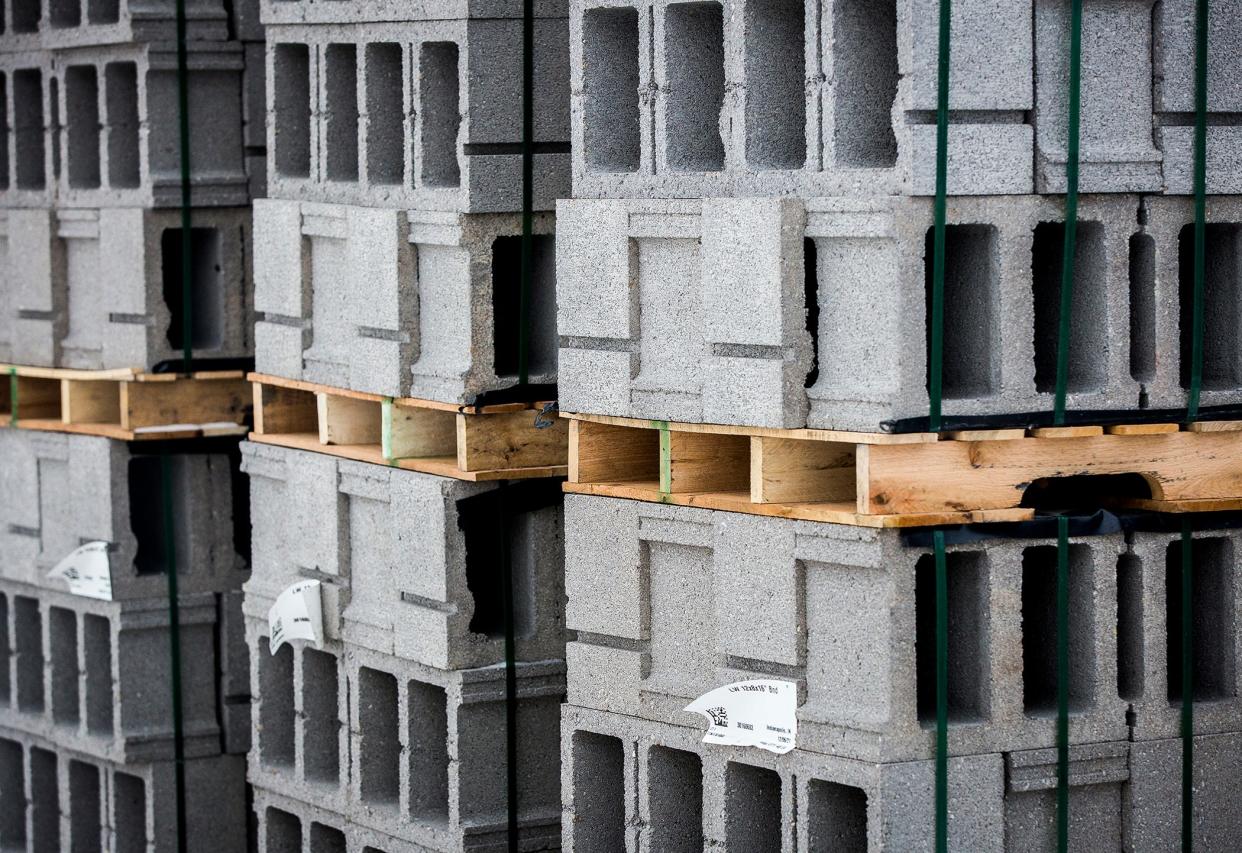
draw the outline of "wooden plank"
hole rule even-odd
[[[753,503],[846,502],[853,504],[855,497],[855,445],[849,444],[751,436],[750,450],[750,495]]]
[[[517,468],[547,466],[568,466],[568,423],[558,418],[553,419],[551,426],[541,429],[536,427],[536,412],[532,410],[481,415],[457,414],[457,458],[460,469],[467,472],[502,468]]]
[[[927,432],[890,434],[803,428],[792,429],[675,422],[666,423],[670,429],[678,432],[772,437],[777,438],[814,440],[866,444],[912,444],[933,443],[939,440],[938,434]],[[560,412],[562,418],[626,427],[656,429],[657,422],[649,420],[615,416]]]
[[[670,467],[669,493],[740,491],[750,492],[750,437],[745,435],[670,431],[669,436]]]
[[[1180,425],[1176,423],[1147,423],[1145,424],[1119,424],[1106,426],[1104,430],[1105,434],[1114,435],[1149,435],[1162,434],[1180,431]]]
[[[1104,434],[1104,428],[1100,426],[1055,426],[1051,427],[1033,427],[1028,431],[1030,437],[1048,439],[1067,439],[1093,437]]]
[[[329,445],[375,445],[378,452],[381,441],[382,414],[380,402],[351,396],[340,396],[319,391],[316,395],[318,414],[318,431],[320,444]]]
[[[659,481],[659,434],[657,430],[642,428],[632,428],[585,420],[572,420],[570,424],[569,465],[570,480],[574,482],[597,483],[608,482]]]
[[[385,458],[442,457],[455,457],[457,442],[457,415],[442,411],[383,403],[383,416],[387,425],[385,432],[389,443],[381,449]]]
[[[61,398],[60,381],[52,378],[39,378],[24,376],[20,372],[16,377],[18,399],[17,403],[19,420],[34,419],[42,419],[59,420],[61,416]]]
[[[254,431],[261,434],[298,433],[318,433],[317,401],[313,393],[302,390],[253,382],[254,396]]]
[[[959,430],[941,432],[940,435],[943,440],[972,441],[999,440],[1013,440],[1026,438],[1026,428],[1003,428],[1001,429]]]
[[[112,381],[88,381],[69,379],[62,379],[61,384],[61,415],[63,423],[100,423],[119,424],[121,419],[120,412],[120,383]]]
[[[252,392],[244,379],[214,380],[200,380],[181,378],[172,381],[155,383],[139,382],[119,382],[120,394],[121,427],[134,430],[145,427],[178,424],[197,424],[229,421],[240,424],[245,423],[252,409]]]
[[[1235,433],[1207,433],[1176,432],[1150,435],[1115,436],[1103,435],[1072,439],[1031,438],[1015,441],[985,442],[943,442],[927,447],[869,446],[860,456],[858,475],[859,511],[871,513],[912,513],[956,509],[984,510],[1018,507],[1028,485],[1041,478],[1137,473],[1151,485],[1153,500],[1228,498],[1242,495],[1242,436]]]
[[[1223,421],[1201,421],[1190,424],[1187,428],[1188,431],[1205,433],[1212,432],[1231,432],[1242,431],[1242,421]]]

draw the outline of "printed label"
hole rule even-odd
[[[281,593],[269,611],[269,650],[272,655],[285,643],[294,640],[307,640],[317,648],[322,648],[323,638],[321,593],[321,583],[315,579],[295,583]]]
[[[58,563],[46,576],[50,579],[59,579],[66,582],[70,593],[85,597],[112,601],[112,588],[110,572],[109,543],[101,541],[94,541],[83,545],[76,549]]]
[[[719,687],[701,696],[683,710],[703,714],[710,722],[703,740],[705,744],[752,746],[783,755],[795,748],[797,688],[795,683],[775,680],[752,680]]]

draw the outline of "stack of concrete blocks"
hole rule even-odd
[[[0,568],[0,846],[5,850],[176,850],[177,814],[168,561],[160,453],[168,452],[173,547],[179,580],[180,667],[187,826],[191,851],[245,850],[247,799],[244,762],[250,739],[249,670],[241,608],[241,586],[248,569],[247,492],[237,473],[236,444],[158,450],[97,437],[5,429],[0,431],[2,540],[6,558]],[[81,544],[108,542],[112,599],[82,596],[48,572]]]
[[[0,40],[0,361],[12,363],[77,368],[148,368],[181,355],[186,337],[199,358],[244,358],[252,354],[253,301],[250,265],[250,200],[264,191],[264,50],[256,0],[192,0],[186,4],[191,193],[192,319],[190,330],[182,330],[182,188],[175,2],[164,0],[10,0]]]
[[[566,411],[647,419],[787,428],[926,429],[938,35],[936,0],[725,1],[573,0],[570,16],[574,198],[557,203],[559,406]],[[567,683],[561,747],[566,850],[933,850],[935,745],[934,566],[929,543],[886,531],[572,495],[566,503]],[[1060,0],[954,2],[950,102],[944,412],[952,418],[1024,419],[1052,409],[1066,170],[1068,3]],[[1082,171],[1068,406],[1107,413],[1186,406],[1190,344],[1194,2],[1084,2]],[[1175,535],[1139,531],[1075,537],[1071,544],[1070,805],[1072,849],[1170,850],[1180,844],[1180,543]],[[1055,841],[1055,528],[952,545],[949,555],[949,843],[955,851],[1053,849]],[[1228,849],[1242,828],[1234,777],[1242,738],[1237,533],[1203,532],[1196,546],[1194,834],[1204,849]],[[1242,4],[1222,1],[1211,8],[1204,406],[1242,403],[1235,309],[1242,294],[1237,254],[1242,243],[1242,133],[1228,117],[1238,110]],[[681,709],[709,689],[757,677],[798,684],[798,748],[783,757],[753,748],[703,745],[703,717]]]
[[[454,0],[433,4],[404,0],[342,4],[295,0],[262,0],[261,11],[268,38],[269,199],[255,205],[256,367],[262,373],[392,396],[463,402],[517,384],[522,220],[522,2],[518,0]],[[535,385],[556,382],[556,356],[553,208],[570,190],[568,33],[567,0],[537,0],[534,11],[533,276],[531,292],[529,381]]]
[[[245,588],[244,606],[256,704],[249,773],[255,792],[260,850],[498,851],[507,849],[506,675],[501,560],[509,560],[513,577],[516,694],[517,796],[520,850],[558,849],[560,838],[559,708],[564,695],[563,525],[559,481],[527,481],[506,486],[461,481],[308,452],[245,442],[242,468],[250,477],[253,518],[253,573]],[[268,612],[278,595],[293,583],[309,579],[321,582],[323,643],[290,642],[271,652]]]

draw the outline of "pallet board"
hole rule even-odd
[[[568,424],[553,413],[543,413],[547,404],[536,402],[473,407],[409,398],[393,398],[260,374],[251,374],[255,418],[251,441],[318,452],[435,475],[474,481],[564,476],[568,473]]]
[[[0,401],[0,423],[8,427],[76,433],[132,441],[246,434],[251,411],[249,390],[243,371],[208,371],[189,374],[149,373],[131,369],[87,370],[25,366],[0,365],[0,372],[7,375],[9,390]]]
[[[1042,429],[900,434],[860,433],[827,430],[751,428],[562,413],[570,422],[569,476],[566,491],[789,518],[876,527],[903,527],[1024,520],[1034,517],[1037,508],[1022,505],[1029,488],[1070,477],[1113,477],[1130,474],[1140,488],[1118,496],[1111,505],[1168,512],[1220,511],[1242,508],[1242,437],[1236,429],[1168,424],[1075,427],[1070,431]]]

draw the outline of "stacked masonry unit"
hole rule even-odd
[[[326,424],[333,406],[374,408],[370,439],[379,445],[379,398],[361,402],[354,392],[431,402],[451,422],[457,407],[518,385],[522,218],[522,3],[518,0],[336,3],[264,0],[260,12],[267,35],[268,197],[254,206],[257,393],[280,400],[280,385],[319,395],[319,434],[293,447],[270,439],[276,414],[241,449],[251,491],[254,569],[243,596],[255,707],[249,768],[261,852],[396,853],[505,850],[514,808],[522,851],[560,847],[559,719],[564,690],[563,500],[558,479],[489,482],[462,469],[448,477],[406,469],[386,447],[387,465],[360,460]],[[533,258],[529,374],[531,386],[556,382],[553,209],[570,192],[568,10],[565,0],[538,0],[534,20]],[[324,640],[270,647],[269,610],[281,592],[302,579],[320,581]],[[506,692],[504,565],[512,574],[515,690]],[[508,744],[516,746],[516,791],[507,784]],[[533,434],[536,412],[526,411],[520,427]]]
[[[248,840],[245,759],[250,740],[249,675],[240,590],[249,565],[247,493],[239,477],[237,440],[129,442],[91,435],[7,429],[0,433],[0,542],[0,849],[24,851],[137,851],[177,849],[179,809],[174,758],[178,739],[185,748],[185,817],[190,851],[243,850]],[[193,272],[191,329],[183,328],[181,186],[176,3],[164,0],[6,0],[0,33],[0,362],[35,367],[151,371],[192,345],[196,358],[237,359],[251,356],[253,316],[250,263],[250,200],[264,191],[263,48],[257,3],[195,0],[186,3]],[[47,573],[82,544],[108,542],[112,599],[82,597]],[[184,712],[180,737],[175,726],[167,569],[174,559],[179,579],[180,671]],[[164,494],[164,465],[172,492]]]
[[[570,8],[573,198],[557,203],[559,398],[562,412],[703,424],[880,431],[927,429],[938,30],[936,0],[572,0]],[[905,851],[934,849],[936,692],[934,564],[929,536],[579,494],[566,496],[567,680],[561,743],[565,849],[595,851]],[[1064,0],[959,0],[953,3],[945,295],[944,413],[951,421],[1052,410],[1066,178],[1069,4]],[[1189,0],[1085,0],[1083,7],[1082,171],[1068,392],[1070,410],[1126,412],[1187,407],[1193,254],[1194,3]],[[1176,534],[1129,529],[1070,538],[1069,695],[1070,850],[1165,851],[1181,844],[1181,544]],[[948,837],[952,851],[1054,850],[1057,777],[1056,524],[1048,535],[984,536],[948,547]],[[1239,534],[1227,529],[1195,534],[1193,835],[1200,849],[1231,849],[1241,828],[1236,778],[1242,764]],[[1242,403],[1237,304],[1242,297],[1242,86],[1242,4],[1211,3],[1204,407]],[[798,747],[788,755],[702,744],[703,718],[681,709],[709,689],[757,677],[797,682]]]

